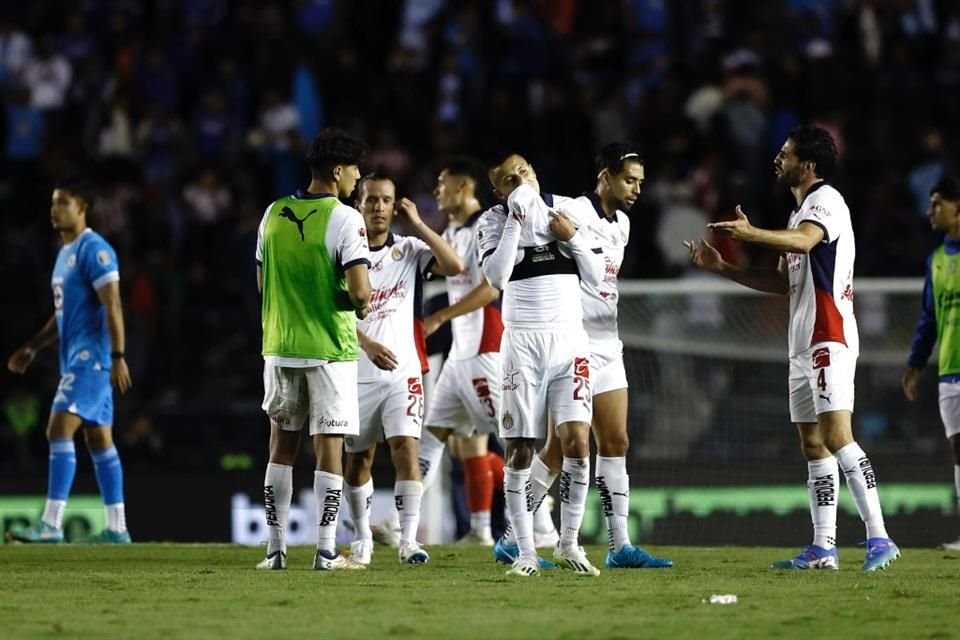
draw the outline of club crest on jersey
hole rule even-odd
[[[97,253],[97,259],[100,264],[105,266],[111,263],[111,258],[109,252],[102,250]]]
[[[514,425],[514,419],[512,415],[509,411],[504,411],[501,421],[501,426],[504,431],[508,431],[512,429]]]
[[[812,369],[818,369],[825,368],[830,366],[830,352],[828,347],[823,347],[815,350],[812,354]]]
[[[72,254],[67,258],[66,263],[66,268],[74,268],[76,264],[76,254]]]
[[[398,247],[394,247],[391,251],[391,257],[396,261],[400,261],[403,256],[403,251]]]

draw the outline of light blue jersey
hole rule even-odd
[[[109,379],[111,364],[111,346],[104,307],[97,296],[97,290],[107,284],[119,280],[119,271],[116,253],[104,237],[87,228],[72,242],[64,246],[59,252],[51,280],[59,339],[59,355],[61,378],[53,404],[53,411],[73,413],[87,421],[102,425],[112,425],[112,392]]]

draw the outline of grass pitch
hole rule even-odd
[[[792,556],[797,550],[761,548],[650,548],[654,552],[674,559],[676,567],[663,570],[603,570],[599,578],[579,578],[562,571],[545,572],[537,579],[506,578],[503,566],[493,564],[489,550],[473,547],[430,547],[431,564],[417,567],[399,565],[394,550],[378,547],[368,571],[324,573],[311,570],[313,549],[292,548],[287,572],[259,572],[252,567],[262,558],[262,549],[222,545],[138,544],[122,547],[1,545],[0,556],[3,598],[0,602],[0,635],[4,638],[295,638],[483,638],[487,640],[569,638],[635,639],[640,638],[960,638],[957,613],[960,554],[910,548],[887,572],[860,574],[863,549],[841,548],[841,572],[786,572],[767,569],[770,561]],[[705,604],[711,594],[737,594],[739,602],[731,605]],[[600,566],[604,550],[590,547],[589,557]]]

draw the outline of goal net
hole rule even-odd
[[[783,296],[765,295],[714,277],[700,276],[682,280],[621,282],[620,326],[630,390],[629,414],[632,529],[636,539],[665,544],[804,544],[810,527],[805,486],[806,468],[787,405],[787,346],[788,302]],[[932,367],[925,373],[921,401],[908,404],[899,387],[920,305],[921,279],[856,280],[854,304],[862,343],[856,378],[855,436],[873,460],[888,521],[902,525],[891,529],[906,544],[934,544],[956,537],[957,523],[946,519],[953,506],[952,467],[937,409],[936,374]],[[847,490],[842,488],[840,534],[845,545],[861,540],[862,528]],[[584,534],[602,541],[604,532],[594,495]]]

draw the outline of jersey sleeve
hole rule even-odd
[[[917,369],[921,369],[925,367],[937,338],[937,328],[931,272],[933,255],[928,258],[921,302],[921,311],[916,326],[908,360],[908,366]]]
[[[630,232],[631,229],[630,224],[630,218],[625,214],[619,211],[617,214],[619,224],[623,234],[623,239],[624,245],[629,244]]]
[[[410,244],[410,249],[412,256],[416,259],[417,269],[421,276],[428,280],[432,279],[433,275],[431,270],[436,261],[436,259],[430,247],[420,238],[411,237],[407,239]]]
[[[85,242],[78,257],[78,261],[85,277],[95,291],[107,284],[120,281],[119,267],[116,253],[110,244],[100,237],[95,237]]]
[[[255,253],[255,259],[258,266],[262,266],[263,259],[264,232],[268,217],[273,206],[273,202],[266,208],[260,224],[258,228],[258,232]]]
[[[478,261],[481,265],[496,249],[503,231],[506,218],[502,207],[499,205],[484,212],[477,222],[475,235]]]
[[[335,241],[333,253],[336,257],[337,266],[343,271],[359,264],[370,265],[368,240],[364,221],[362,215],[354,209],[345,205],[337,208],[334,222],[338,226],[334,232]]]
[[[845,206],[838,199],[829,197],[829,194],[814,193],[810,196],[808,205],[804,206],[797,221],[797,225],[807,222],[819,226],[824,232],[823,242],[827,243],[832,242],[838,237],[843,227],[841,217],[844,213]]]

